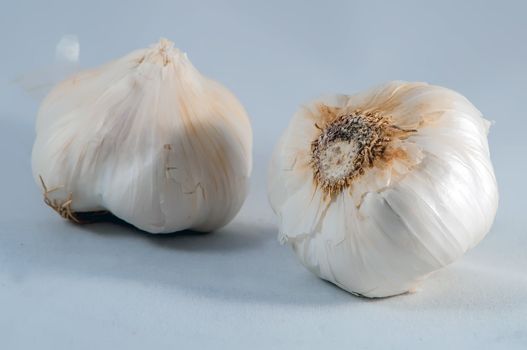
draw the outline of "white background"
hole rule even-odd
[[[0,15],[0,349],[14,349],[177,348],[304,349],[328,347],[352,349],[387,348],[527,348],[527,222],[525,212],[526,141],[527,25],[523,1],[346,2],[276,1],[247,2],[139,1],[87,1],[79,4],[72,1],[2,1]],[[300,104],[323,93],[351,93],[393,79],[426,81],[458,90],[469,98],[494,123],[489,139],[501,196],[497,219],[487,238],[460,261],[432,276],[417,294],[372,301],[354,297],[308,273],[297,261],[288,247],[278,245],[276,223],[265,196],[265,173],[272,147]],[[81,45],[81,66],[90,68],[157,41],[161,35],[172,39],[204,74],[225,84],[239,97],[251,116],[255,134],[254,169],[251,192],[241,212],[229,226],[211,235],[180,234],[156,237],[114,223],[77,226],[65,222],[42,203],[40,190],[32,180],[29,163],[38,101],[12,80],[22,75],[37,76],[53,63],[55,45],[63,34],[78,34]]]

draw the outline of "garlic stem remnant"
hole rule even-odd
[[[358,109],[349,114],[339,116],[320,129],[320,135],[311,145],[313,174],[315,182],[319,184],[327,194],[338,194],[345,188],[350,186],[355,178],[364,174],[366,168],[370,168],[381,162],[388,161],[387,147],[394,138],[403,139],[414,130],[405,130],[391,124],[389,117],[382,116],[381,112],[363,112]]]
[[[294,116],[276,148],[270,164],[268,193],[270,202],[279,219],[279,239],[290,244],[299,259],[310,271],[352,293],[368,297],[384,297],[400,294],[412,290],[431,273],[457,260],[484,237],[491,227],[498,206],[498,191],[489,153],[487,138],[489,124],[466,98],[448,89],[423,83],[390,82],[359,94],[330,96],[316,100],[301,108]]]
[[[186,229],[210,231],[225,225],[236,215],[246,196],[251,166],[252,133],[249,120],[244,109],[235,97],[223,86],[202,76],[187,58],[186,54],[173,47],[170,41],[162,39],[158,43],[146,49],[138,50],[96,69],[78,73],[55,87],[42,103],[36,123],[37,135],[32,154],[32,167],[35,180],[42,189],[45,203],[63,217],[77,223],[81,223],[109,212],[143,230],[153,233],[173,232]]]

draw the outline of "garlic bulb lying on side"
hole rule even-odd
[[[301,262],[312,272],[350,292],[369,297],[382,297],[400,294],[409,291],[432,272],[456,260],[481,240],[490,229],[498,204],[497,186],[489,154],[487,135],[489,124],[466,98],[448,89],[423,83],[391,82],[368,91],[350,96],[342,95],[325,98],[313,102],[296,113],[274,153],[269,174],[269,196],[272,207],[279,217],[280,238],[291,245]]]
[[[188,229],[208,231],[221,227],[230,221],[238,211],[246,196],[251,168],[252,131],[246,112],[236,98],[223,86],[202,76],[194,67],[185,54],[174,48],[171,42],[164,39],[150,48],[136,51],[96,69],[82,72],[59,84],[44,100],[39,112],[36,125],[37,135],[32,154],[33,177],[44,190],[45,201],[61,215],[74,221],[81,221],[85,213],[107,211],[143,230],[153,233],[165,233]]]

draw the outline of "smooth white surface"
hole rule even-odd
[[[384,348],[490,348],[525,349],[527,345],[527,222],[525,210],[527,164],[525,154],[525,88],[527,84],[524,7],[523,2],[468,2],[342,3],[266,2],[262,3],[124,2],[91,1],[87,3],[22,1],[3,6],[0,16],[0,148],[2,196],[0,203],[0,349],[188,348],[303,349],[327,347],[353,349]],[[288,247],[278,245],[275,221],[265,195],[265,174],[271,148],[299,104],[323,93],[351,93],[391,79],[422,80],[456,89],[467,96],[495,125],[491,128],[490,145],[501,196],[497,219],[488,237],[461,260],[431,277],[416,294],[372,301],[356,298],[315,277],[300,265]],[[29,72],[39,72],[54,60],[54,48],[62,34],[78,34],[82,67],[94,66],[167,36],[184,50],[203,73],[222,82],[235,92],[251,115],[255,133],[255,167],[250,196],[234,223],[211,235],[184,234],[155,237],[115,223],[74,226],[62,220],[42,203],[40,191],[32,181],[29,161],[34,135],[34,118],[38,104],[11,80]]]

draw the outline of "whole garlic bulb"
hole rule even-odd
[[[84,213],[107,211],[143,230],[153,233],[165,233],[188,229],[208,231],[221,227],[230,221],[239,210],[246,196],[251,168],[252,131],[249,120],[243,107],[225,87],[201,75],[182,52],[165,38],[148,49],[138,50],[96,69],[82,72],[59,84],[44,100],[39,112],[36,125],[37,135],[32,154],[33,175],[39,186],[44,188],[45,202],[63,216],[75,221],[81,221]]]
[[[409,291],[432,272],[456,260],[483,238],[490,228],[497,210],[498,198],[497,186],[490,158],[487,137],[489,123],[465,97],[448,89],[423,83],[391,82],[365,92],[350,96],[340,95],[317,100],[302,108],[295,114],[273,155],[269,175],[269,200],[279,219],[280,240],[289,243],[302,263],[312,272],[350,292],[369,297],[382,297],[400,294]]]

